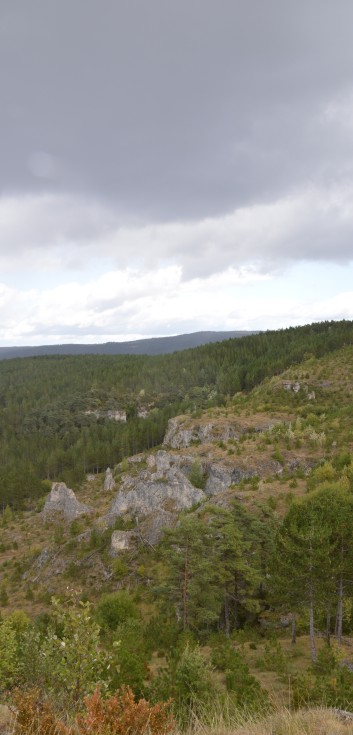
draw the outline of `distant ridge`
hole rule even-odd
[[[52,355],[80,355],[85,354],[118,355],[128,354],[141,355],[158,355],[170,353],[199,346],[213,342],[218,342],[234,338],[239,338],[259,333],[255,331],[241,331],[203,331],[187,334],[122,342],[109,342],[102,344],[73,344],[8,347],[0,347],[0,359],[10,359],[20,357],[28,357]]]

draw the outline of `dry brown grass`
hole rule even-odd
[[[186,732],[176,730],[175,735],[353,735],[353,715],[346,717],[338,712],[323,707],[304,709],[294,712],[284,708],[277,709],[273,714],[254,716],[237,714],[220,711],[203,721],[195,718]],[[10,711],[6,706],[0,704],[0,735],[14,735],[14,721]]]
[[[325,708],[314,708],[316,709],[301,710],[294,712],[284,709],[279,710],[269,716],[250,717],[246,716],[242,717],[238,716],[238,720],[233,722],[227,722],[227,718],[222,715],[216,715],[213,722],[204,723],[200,721],[195,722],[188,735],[348,735],[353,733],[353,719],[346,719],[333,711]]]

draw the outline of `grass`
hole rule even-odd
[[[345,720],[343,716],[324,707],[293,712],[284,708],[280,709],[269,715],[252,716],[238,714],[236,718],[229,720],[226,713],[215,713],[211,721],[204,722],[200,720],[196,720],[189,731],[189,735],[228,735],[347,735],[353,733],[353,718]]]
[[[176,730],[174,735],[351,735],[353,731],[353,714],[333,710],[321,707],[291,711],[283,707],[275,707],[273,712],[255,715],[227,709],[227,705],[222,708],[217,708],[211,713],[192,718],[187,731]],[[0,705],[0,735],[15,735],[16,729],[13,715],[7,706]],[[135,733],[135,731],[130,735],[148,735],[148,731]],[[31,730],[31,735],[42,735],[41,730],[34,734]]]

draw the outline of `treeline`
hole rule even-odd
[[[98,682],[110,692],[128,685],[138,697],[147,697],[152,703],[171,700],[179,723],[185,727],[191,718],[218,700],[222,707],[232,704],[247,711],[261,708],[268,703],[267,695],[249,669],[246,650],[253,652],[255,669],[275,672],[286,687],[290,677],[289,703],[296,705],[311,702],[350,710],[353,705],[353,672],[343,664],[342,635],[352,634],[353,566],[353,545],[351,534],[353,519],[353,469],[350,457],[342,472],[328,462],[315,469],[309,479],[308,494],[293,501],[283,519],[277,518],[268,507],[250,513],[237,501],[227,509],[212,505],[181,515],[178,527],[167,532],[157,548],[144,550],[138,559],[131,556],[120,579],[129,578],[126,589],[106,593],[93,605],[85,599],[53,599],[50,609],[31,622],[22,612],[16,611],[0,619],[0,691],[9,693],[16,687],[33,686],[60,711],[75,712],[85,696],[93,692]],[[310,631],[312,665],[306,671],[295,665],[295,644],[291,647],[294,656],[286,656],[276,633],[281,614],[290,617],[303,634]],[[238,644],[250,642],[249,650]],[[320,646],[316,650],[316,639],[320,634]],[[292,642],[296,643],[294,624]]]
[[[312,481],[319,485],[303,497],[294,501],[281,521],[265,506],[256,513],[248,511],[236,500],[230,510],[211,505],[205,506],[198,512],[182,516],[176,529],[166,531],[159,550],[164,562],[163,579],[155,591],[165,619],[177,616],[182,630],[192,632],[202,639],[213,631],[223,631],[227,637],[245,626],[254,626],[264,614],[291,613],[293,643],[296,643],[296,619],[300,619],[300,629],[310,633],[311,656],[313,663],[317,661],[315,638],[318,629],[330,646],[331,635],[335,634],[338,645],[342,643],[343,632],[351,632],[353,624],[352,608],[353,596],[353,543],[351,533],[353,522],[353,470],[350,462],[338,480],[323,480],[325,473],[332,478],[334,472],[331,463],[326,463],[313,472]]]
[[[19,507],[43,492],[42,479],[61,479],[71,484],[79,482],[87,472],[98,472],[130,455],[161,443],[169,417],[186,411],[224,403],[227,397],[239,391],[248,391],[266,377],[276,374],[310,354],[318,357],[353,342],[353,322],[343,321],[322,323],[259,334],[161,356],[52,356],[9,360],[0,362],[0,507],[9,504]],[[113,421],[109,416],[109,411],[126,411],[127,423]],[[139,409],[148,410],[147,418],[138,418]]]

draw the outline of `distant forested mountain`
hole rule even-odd
[[[156,338],[143,339],[123,342],[109,342],[102,344],[72,344],[11,347],[0,347],[0,359],[9,359],[19,357],[28,357],[48,355],[84,355],[88,354],[109,355],[123,355],[127,354],[144,355],[155,355],[166,354],[232,338],[239,338],[259,332],[255,331],[201,331],[193,333]]]

